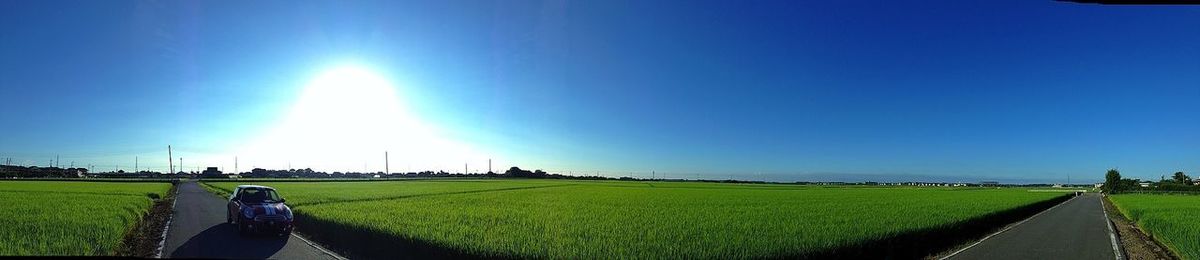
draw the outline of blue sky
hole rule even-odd
[[[851,3],[843,1],[524,1],[236,2],[222,1],[158,2],[112,1],[100,2],[0,1],[0,94],[0,157],[43,166],[56,154],[71,162],[126,169],[134,156],[150,159],[140,166],[165,168],[166,144],[199,164],[231,167],[230,156],[256,157],[235,152],[237,146],[268,136],[316,75],[345,63],[365,67],[394,83],[402,105],[440,137],[466,145],[503,165],[577,173],[644,176],[651,171],[683,177],[797,180],[834,175],[973,181],[988,179],[1022,181],[1099,180],[1106,168],[1118,167],[1132,177],[1153,178],[1176,171],[1200,174],[1200,29],[1200,8],[1084,5],[1045,1],[947,1],[939,3]],[[249,165],[279,169],[291,163],[326,170],[359,170],[315,162],[247,161]],[[463,158],[447,158],[432,168],[461,171]],[[363,158],[364,169],[381,170],[376,160]],[[428,147],[387,148],[420,150]]]

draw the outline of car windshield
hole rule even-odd
[[[276,192],[272,189],[252,188],[247,188],[242,190],[239,196],[239,200],[245,203],[265,203],[276,202],[280,201],[280,199]]]

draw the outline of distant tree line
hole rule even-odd
[[[1176,172],[1169,178],[1163,178],[1156,182],[1145,181],[1138,179],[1129,179],[1123,178],[1118,170],[1114,169],[1109,169],[1105,175],[1105,182],[1100,189],[1107,193],[1118,193],[1132,191],[1196,191],[1200,192],[1200,185],[1196,185],[1195,180],[1183,172]]]
[[[85,168],[70,168],[48,167],[26,166],[0,165],[0,178],[74,178],[81,177],[87,174],[88,170]]]

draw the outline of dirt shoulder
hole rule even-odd
[[[1106,195],[1103,203],[1110,220],[1113,223],[1127,259],[1139,260],[1142,259],[1180,259],[1172,254],[1171,252],[1140,229],[1135,223],[1128,219],[1116,209]]]
[[[163,239],[163,235],[169,221],[173,213],[173,204],[176,197],[176,186],[172,186],[164,198],[156,199],[147,214],[138,222],[134,228],[127,233],[123,239],[122,244],[116,253],[119,256],[128,256],[148,258],[153,258],[157,256],[160,244]]]

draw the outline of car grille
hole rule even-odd
[[[261,215],[254,217],[255,222],[256,221],[260,221],[258,222],[267,221],[285,221],[286,217],[282,215]]]

